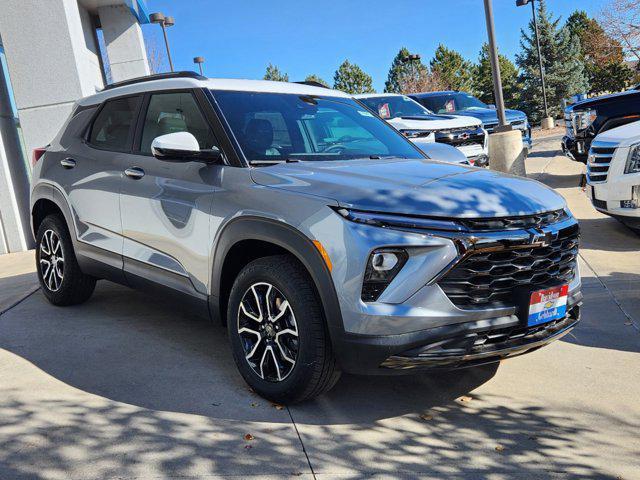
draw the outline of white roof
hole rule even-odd
[[[407,96],[402,94],[396,93],[374,93],[372,94],[361,94],[353,95],[354,98],[363,99],[368,98],[389,97],[405,97]]]
[[[330,96],[334,97],[351,98],[349,94],[336,90],[308,85],[295,83],[259,80],[229,79],[208,79],[204,80],[187,77],[161,79],[141,82],[105,90],[79,100],[80,105],[92,105],[100,103],[109,98],[117,96],[160,90],[197,88],[206,88],[219,90],[277,93],[284,93],[302,95]]]

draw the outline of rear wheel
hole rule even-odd
[[[308,274],[294,258],[286,255],[260,258],[247,265],[237,277],[231,291],[228,309],[228,327],[234,359],[245,381],[260,395],[270,400],[283,403],[292,403],[310,399],[327,391],[336,383],[340,374],[336,364],[321,307]]]
[[[40,224],[36,237],[36,259],[38,276],[42,290],[46,297],[52,304],[62,306],[84,303],[92,294],[96,283],[96,279],[81,272],[77,262],[71,239],[64,220],[58,215],[49,215]]]

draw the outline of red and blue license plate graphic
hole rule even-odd
[[[533,326],[545,323],[558,319],[564,318],[566,314],[568,290],[568,285],[564,285],[558,287],[532,292],[530,301],[528,321],[528,326]]]

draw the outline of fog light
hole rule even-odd
[[[372,260],[372,266],[374,270],[381,272],[387,271],[392,269],[395,267],[399,260],[396,254],[392,252],[384,252],[380,253],[374,253]]]
[[[408,254],[404,249],[386,248],[374,251],[370,256],[368,260],[365,272],[361,296],[362,300],[366,302],[372,302],[376,301],[402,268],[408,259]]]

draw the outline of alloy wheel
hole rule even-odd
[[[42,278],[45,285],[50,291],[54,292],[60,290],[64,276],[64,257],[59,236],[54,230],[49,229],[44,232],[41,240],[39,250],[39,261]]]
[[[252,369],[260,378],[272,382],[279,382],[284,380],[291,372],[295,366],[298,355],[299,343],[297,323],[291,306],[285,296],[274,285],[264,282],[252,284],[243,295],[238,309],[237,322],[238,331],[246,360]]]

